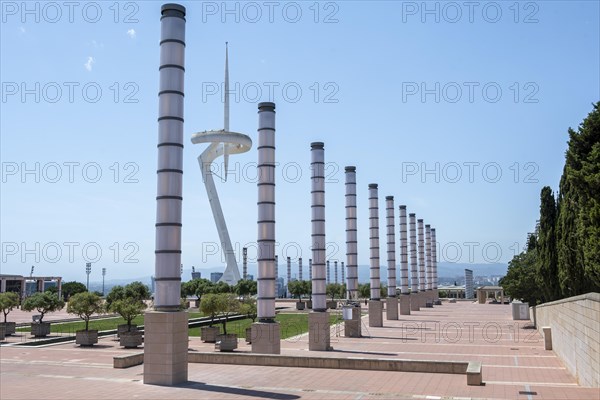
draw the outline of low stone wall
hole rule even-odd
[[[562,361],[569,372],[576,377],[580,385],[588,387],[600,387],[600,293],[589,293],[584,295],[577,296],[539,305],[535,307],[536,326],[541,335],[544,327],[551,327],[552,348]]]

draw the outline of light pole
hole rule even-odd
[[[102,268],[102,294],[104,297],[105,293],[105,283],[106,267]]]
[[[89,276],[91,272],[91,263],[87,262],[89,263],[86,263],[86,271],[87,279],[86,284],[86,288],[89,292]]]

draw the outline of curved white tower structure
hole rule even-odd
[[[193,134],[191,139],[193,144],[209,143],[209,145],[199,157],[198,161],[219,236],[224,257],[226,261],[226,268],[220,280],[234,286],[241,278],[238,266],[214,181],[212,163],[220,156],[224,156],[224,178],[226,182],[229,155],[243,153],[249,151],[252,146],[252,142],[249,136],[229,130],[229,84],[228,61],[228,51],[226,46],[225,84],[224,103],[224,130],[206,131]]]

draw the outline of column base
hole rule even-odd
[[[145,313],[144,320],[144,373],[143,380],[144,384],[171,386],[186,382],[188,378],[188,313],[183,311],[170,312],[150,311]]]
[[[362,337],[361,328],[362,324],[361,317],[361,306],[357,307],[353,307],[352,312],[352,320],[344,320],[344,336],[347,337],[359,338]]]
[[[419,311],[420,309],[420,297],[419,299],[420,294],[419,292],[415,292],[410,294],[410,310],[413,311]]]
[[[379,300],[370,300],[368,303],[369,327],[383,327],[383,303]]]
[[[398,299],[395,297],[388,297],[386,300],[386,319],[389,320],[398,320]]]
[[[251,338],[252,352],[262,354],[281,354],[281,343],[280,324],[276,322],[270,323],[257,322],[251,325]]]
[[[408,294],[401,294],[399,298],[399,304],[400,315],[410,315],[411,307],[411,296]]]
[[[330,337],[329,314],[326,312],[310,312],[308,316],[309,338],[309,351],[328,351],[333,350],[330,344]]]
[[[419,294],[419,304],[420,308],[424,308],[426,307],[426,303],[427,297],[426,291],[421,291]]]

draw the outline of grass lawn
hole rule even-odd
[[[109,330],[113,330],[117,328],[117,325],[126,324],[126,321],[120,317],[109,318],[98,320],[91,320],[89,323],[89,329],[102,331]],[[76,321],[78,322],[59,323],[53,322],[51,325],[51,333],[74,334],[77,330],[81,330],[85,329],[85,321]],[[133,325],[143,325],[144,321],[143,315],[135,318],[132,322]],[[202,317],[201,313],[196,312],[188,314],[190,319]],[[30,332],[30,326],[17,328],[16,330],[20,332]]]
[[[280,323],[281,339],[285,339],[291,337],[304,333],[308,331],[308,313],[292,313],[288,314],[280,313],[275,317],[276,321]],[[252,323],[252,319],[245,319],[227,323],[227,329],[228,333],[234,333],[243,338],[245,335],[246,328],[250,327]],[[329,322],[331,326],[337,322],[341,322],[338,315],[334,314],[330,314]],[[200,336],[200,327],[189,329],[189,336]],[[222,323],[217,325],[221,328],[221,333],[223,333]]]

